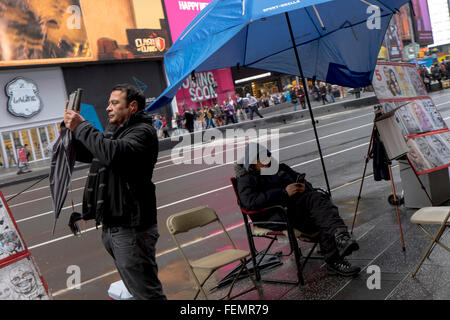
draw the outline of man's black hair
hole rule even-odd
[[[136,101],[138,104],[138,110],[142,110],[145,108],[146,104],[145,97],[140,89],[133,85],[128,83],[123,83],[125,84],[119,84],[115,85],[112,89],[112,91],[119,90],[126,93],[127,104],[131,103],[132,101]]]

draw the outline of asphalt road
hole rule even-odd
[[[10,207],[20,231],[55,299],[108,299],[107,290],[110,283],[119,279],[112,260],[103,248],[100,238],[102,231],[96,230],[92,222],[87,223],[85,232],[79,237],[73,237],[67,225],[72,199],[76,210],[81,210],[81,201],[87,170],[83,169],[75,172],[71,189],[54,235],[52,235],[53,215],[48,180],[43,181],[25,193],[9,202]],[[178,165],[173,163],[170,151],[160,152],[153,179],[157,188],[158,219],[160,236],[157,246],[157,261],[161,272],[170,275],[162,280],[168,299],[178,297],[175,287],[166,285],[165,280],[172,276],[177,279],[176,270],[164,270],[169,264],[180,257],[168,232],[165,223],[168,216],[174,213],[201,205],[208,205],[215,209],[226,226],[233,230],[242,229],[242,220],[229,179],[234,175],[233,164],[221,154],[217,154],[223,161],[218,164],[188,164]],[[343,190],[349,186],[359,183],[369,142],[373,118],[373,107],[344,111],[319,117],[317,126],[332,191]],[[307,173],[306,178],[316,186],[325,186],[317,148],[310,120],[302,120],[279,127],[279,151],[280,159],[298,171]],[[188,253],[208,245],[216,230],[212,228],[203,228],[180,237]],[[431,95],[446,122],[450,125],[450,94],[449,90]],[[67,290],[67,281],[69,275],[66,269],[72,265],[80,266],[82,286],[80,290]],[[227,140],[222,149],[222,139],[215,143],[217,150],[243,150],[243,142]],[[30,182],[5,187],[2,191],[6,198],[25,188]],[[193,156],[199,162],[202,151],[209,150],[198,146]],[[340,212],[347,224],[351,223],[350,211]],[[349,193],[348,197],[357,197],[353,190]],[[371,174],[373,168],[369,164],[367,174]],[[375,183],[368,178],[366,184]]]

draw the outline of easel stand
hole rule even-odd
[[[368,149],[367,154],[365,159],[365,163],[361,180],[361,183],[358,196],[354,215],[351,230],[352,235],[355,223],[363,186],[367,167],[367,165],[370,159],[370,152],[372,148],[375,131],[375,122],[374,122]],[[388,167],[391,183],[393,193],[394,201],[399,228],[401,239],[402,250],[405,251],[405,245],[401,223],[399,211],[399,202],[397,198],[396,193],[394,181],[391,168],[391,162],[389,161]],[[419,178],[415,172],[415,174],[422,188],[433,206],[433,203],[431,198],[424,186],[422,182]],[[409,165],[412,166],[408,158]]]

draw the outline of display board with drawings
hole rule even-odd
[[[442,169],[450,166],[450,130],[431,99],[427,94],[425,87],[414,64],[406,63],[378,62],[373,77],[373,87],[384,112],[388,112],[396,108],[400,107],[395,113],[395,118],[401,129],[408,146],[409,151],[407,155],[415,172],[419,175]]]
[[[12,258],[16,255],[26,250],[23,241],[17,231],[12,219],[9,214],[6,202],[5,203],[3,197],[0,197],[0,261],[5,260],[8,258]]]
[[[0,190],[0,300],[39,300],[50,299],[47,287],[37,268],[19,231],[5,199]]]
[[[26,257],[16,260],[0,269],[0,300],[49,300],[49,297],[45,283],[39,273],[30,255]]]

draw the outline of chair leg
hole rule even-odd
[[[293,230],[289,227],[288,226],[289,233],[288,231],[290,245],[292,250],[293,250],[297,269],[298,282],[302,285],[304,285],[304,280],[302,270],[302,266],[301,259],[302,255],[296,238],[294,235]]]
[[[313,246],[308,253],[308,254],[304,260],[302,264],[301,271],[303,275],[303,270],[306,264],[310,258],[314,250],[318,244],[318,242],[315,242]]]
[[[249,245],[250,252],[251,254],[251,258],[253,262],[254,270],[255,277],[257,281],[260,281],[261,280],[261,276],[259,270],[259,268],[257,268],[256,253],[257,252],[252,233],[247,221],[245,221],[245,226],[246,228]]]
[[[245,265],[245,270],[247,273],[254,286],[257,291],[260,298],[262,301],[264,298],[263,293],[262,293],[260,288],[256,282],[251,275],[251,274],[247,267]]]
[[[440,238],[444,232],[446,228],[446,225],[443,225],[439,230],[435,237],[434,237],[432,241],[428,247],[425,254],[422,258],[414,271],[412,275],[412,277],[415,277],[416,274],[426,258],[428,258],[432,251],[436,243],[439,242]]]

